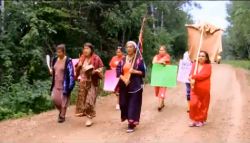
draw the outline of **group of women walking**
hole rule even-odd
[[[100,81],[103,77],[103,68],[104,66],[101,58],[94,53],[94,46],[90,43],[85,43],[83,46],[83,52],[74,68],[70,57],[66,57],[66,52],[65,45],[59,45],[57,48],[57,57],[53,58],[52,69],[49,71],[52,76],[52,84],[51,88],[54,105],[55,105],[59,112],[58,118],[58,122],[61,123],[65,121],[65,115],[70,99],[70,95],[75,85],[75,76],[79,78],[78,96],[77,100],[75,116],[80,117],[87,116],[86,126],[90,127],[93,123],[92,119],[96,116],[95,106],[98,95],[98,89],[100,85]],[[117,97],[116,109],[121,111],[121,122],[128,121],[128,126],[126,132],[133,132],[136,126],[139,125],[142,104],[143,84],[143,78],[145,77],[146,71],[144,60],[140,56],[136,54],[137,50],[137,44],[133,41],[128,41],[125,46],[127,54],[125,57],[123,47],[117,47],[116,54],[111,60],[109,64],[110,68],[116,71],[116,76],[120,79],[116,88],[115,93]],[[192,68],[189,79],[192,86],[191,92],[187,94],[191,94],[190,107],[190,121],[189,126],[202,126],[206,120],[210,96],[210,85],[211,67],[209,58],[207,53],[203,51],[199,53],[199,63],[197,72],[194,74],[194,65]],[[166,46],[162,45],[159,50],[159,54],[154,57],[152,63],[155,64],[159,64],[170,65],[171,61],[171,57],[167,52]],[[167,87],[155,87],[155,95],[159,100],[158,111],[161,111],[165,107],[164,100],[166,96]],[[76,74],[74,76],[74,69]]]

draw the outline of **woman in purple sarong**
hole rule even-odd
[[[135,57],[137,47],[136,43],[132,41],[130,41],[126,43],[127,56],[123,58],[122,59],[118,64],[116,69],[117,75],[117,77],[121,79],[118,84],[119,88],[119,101],[121,113],[121,121],[123,122],[128,119],[128,127],[127,132],[133,132],[135,128],[139,123],[141,110],[142,103],[143,83],[143,79],[145,76],[146,70],[143,59],[139,56]],[[135,62],[133,69],[131,69],[132,64],[132,60],[136,57]],[[128,74],[131,74],[130,80],[129,78]]]

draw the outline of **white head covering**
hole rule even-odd
[[[189,59],[189,55],[188,51],[186,51],[183,56],[183,60],[191,60]]]
[[[220,61],[221,57],[219,54],[217,57]]]
[[[132,44],[137,50],[137,44],[133,41],[129,41],[126,43],[126,47],[128,44]]]

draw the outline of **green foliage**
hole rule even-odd
[[[228,26],[226,33],[227,32],[224,36],[223,43],[224,43],[223,47],[225,50],[224,58],[226,58],[226,56],[230,56],[227,58],[231,59],[235,59],[240,60],[250,59],[250,47],[249,49],[250,43],[250,26],[249,28],[250,21],[250,17],[248,16],[250,13],[250,3],[246,1],[231,1],[227,6],[227,11],[228,15],[227,19],[230,24],[229,28]]]
[[[124,46],[128,40],[133,40],[137,42],[142,20],[146,12],[149,16],[144,30],[143,37],[144,41],[143,46],[143,57],[148,67],[151,67],[152,58],[158,51],[160,45],[166,45],[173,61],[183,54],[187,46],[187,33],[185,23],[192,23],[191,16],[182,10],[184,5],[186,6],[200,8],[195,2],[185,1],[156,1],[152,2],[132,1],[115,1],[111,2],[97,1],[74,1],[70,0],[61,2],[47,1],[41,1],[37,2],[29,1],[5,1],[5,11],[1,15],[0,25],[2,26],[0,38],[0,95],[1,99],[0,104],[0,120],[27,115],[36,114],[54,108],[49,95],[50,79],[46,65],[45,55],[55,56],[56,46],[62,43],[66,45],[67,55],[73,58],[77,58],[84,42],[92,42],[95,46],[95,53],[100,56],[107,68],[111,57],[115,55],[115,50],[118,45]],[[77,85],[72,93],[71,104],[75,103],[77,99]],[[144,83],[150,82],[150,68],[148,68],[148,73]],[[102,91],[102,85],[100,88],[100,95],[104,96],[110,93]],[[155,9],[151,12],[151,5]],[[149,17],[153,13],[155,17]],[[155,29],[152,25],[155,24]]]
[[[151,73],[152,65],[151,65],[147,67],[147,71],[146,75],[144,79],[144,84],[149,84],[151,81]]]
[[[20,82],[13,84],[13,80],[10,76],[6,76],[8,77],[4,78],[3,84],[1,87],[0,96],[1,94],[0,109],[0,120],[7,119],[11,117],[17,117],[25,115],[35,114],[52,109],[53,109],[53,105],[50,98],[48,91],[49,91],[48,81],[36,81],[34,85],[30,85],[27,80],[26,76],[23,76],[20,80]]]

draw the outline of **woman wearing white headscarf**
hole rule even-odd
[[[133,132],[135,127],[139,124],[141,109],[142,103],[143,83],[143,79],[145,76],[146,70],[143,59],[139,56],[135,57],[137,50],[137,46],[135,42],[134,41],[130,41],[126,43],[127,56],[123,58],[122,59],[118,64],[116,69],[117,73],[117,77],[120,78],[120,82],[118,83],[119,89],[119,101],[121,113],[121,120],[122,122],[126,120],[128,120],[128,127],[127,132]],[[132,64],[132,62],[134,58],[136,58],[135,61],[133,68],[131,68]],[[131,74],[130,78],[129,79],[129,74]]]

